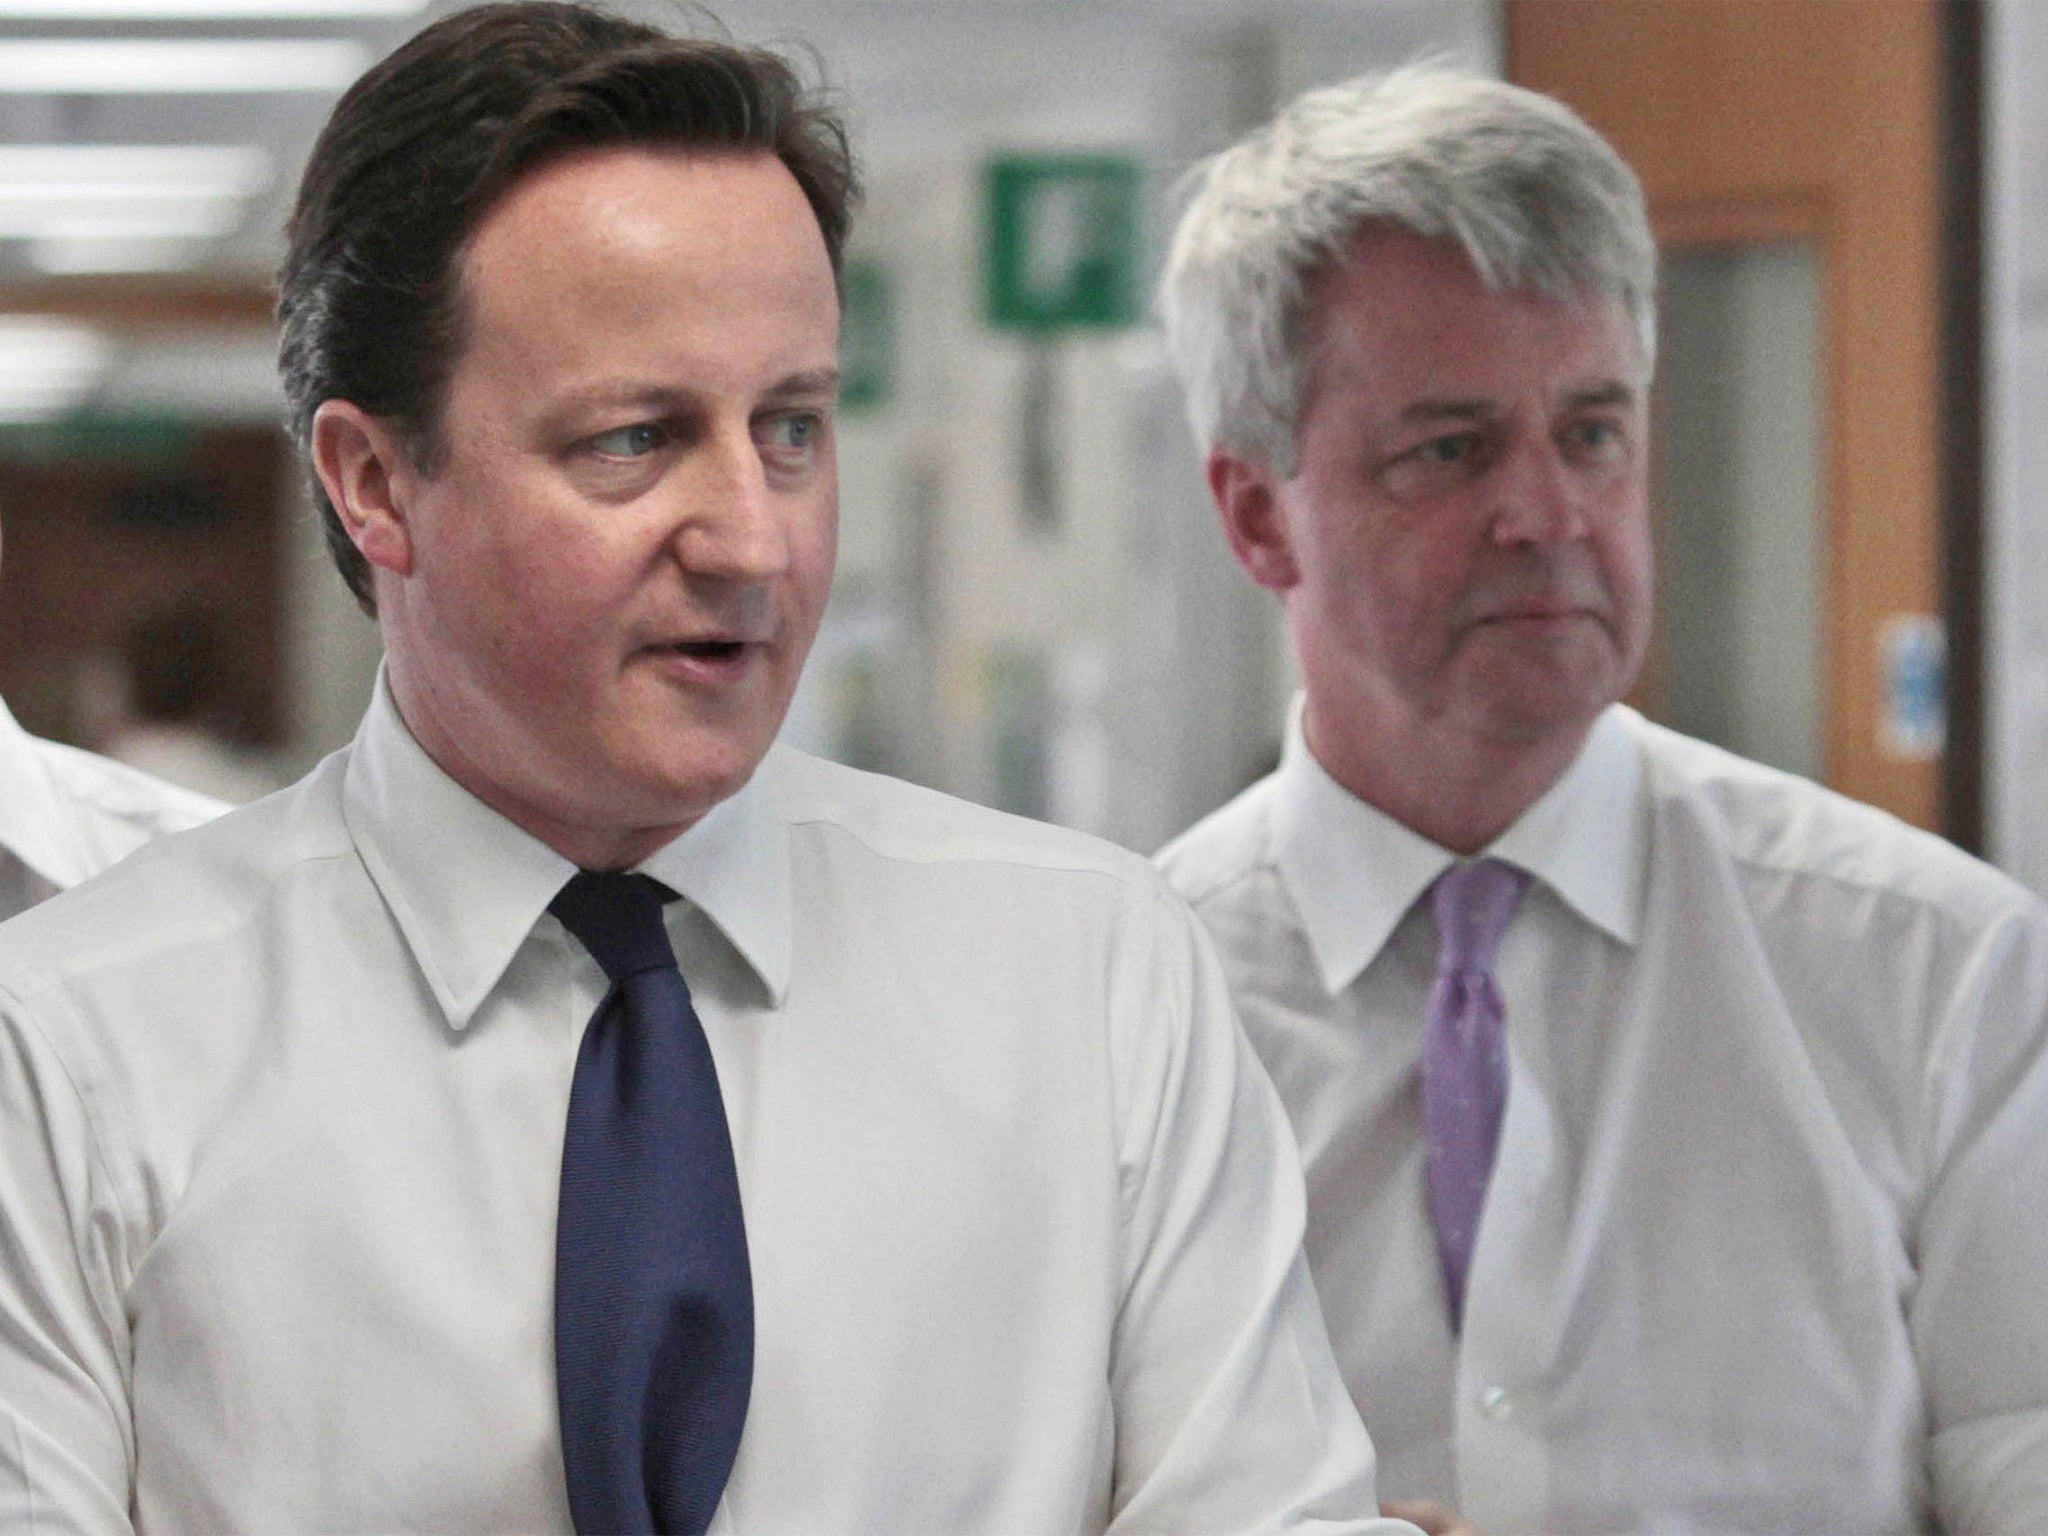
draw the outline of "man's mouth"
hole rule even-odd
[[[733,684],[752,674],[760,651],[760,643],[742,638],[701,638],[651,643],[639,654],[674,680],[694,686],[720,687]]]
[[[745,643],[737,640],[690,640],[674,642],[664,648],[682,655],[705,660],[718,661],[735,659],[744,651]]]

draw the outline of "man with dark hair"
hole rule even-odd
[[[1309,1258],[1341,1362],[1379,1448],[1389,1496],[1449,1502],[1494,1531],[2038,1532],[2048,1528],[2048,1335],[2038,1298],[2048,1253],[2048,911],[2002,875],[1867,807],[1651,724],[1623,705],[1651,626],[1646,422],[1655,346],[1655,248],[1638,182],[1611,147],[1560,103],[1492,79],[1420,68],[1310,92],[1204,168],[1172,249],[1161,299],[1226,537],[1250,577],[1279,596],[1304,683],[1280,767],[1160,855],[1215,937],[1251,1036],[1291,1112],[1310,1181]]]
[[[1099,844],[770,747],[825,600],[834,550],[835,275],[854,179],[838,129],[770,55],[661,35],[569,4],[514,4],[432,25],[349,92],[312,155],[281,281],[287,391],[337,553],[385,638],[386,667],[357,740],[298,785],[0,933],[0,1524],[39,1530],[1057,1531],[1361,1529],[1373,1523],[1372,1452],[1337,1375],[1299,1251],[1303,1195],[1281,1108],[1242,1042],[1200,931],[1144,863]]]
[[[343,527],[309,449],[315,414],[323,402],[341,398],[400,426],[423,469],[438,461],[440,409],[463,341],[460,253],[480,217],[512,184],[553,158],[607,146],[673,144],[689,148],[773,155],[803,191],[836,276],[853,214],[856,181],[842,126],[779,57],[666,34],[590,8],[482,5],[426,31],[358,83],[339,103],[304,173],[280,280],[281,372],[313,499],[343,578],[366,611],[376,611],[370,564]],[[449,132],[465,114],[478,118],[478,132]]]

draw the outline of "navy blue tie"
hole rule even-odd
[[[583,1035],[574,1076],[563,1154],[556,1261],[555,1355],[567,1487],[574,1526],[581,1533],[704,1532],[730,1475],[747,1410],[753,1355],[752,1291],[737,1176],[716,1068],[662,923],[662,905],[674,894],[646,875],[579,872],[549,906],[601,965],[612,984]]]

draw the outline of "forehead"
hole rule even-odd
[[[1394,397],[1447,395],[1481,401],[1523,391],[1533,383],[1576,391],[1619,384],[1639,393],[1645,379],[1634,331],[1620,298],[1594,293],[1559,300],[1528,290],[1490,290],[1460,248],[1400,231],[1374,231],[1357,240],[1345,257],[1319,274],[1307,293],[1305,352],[1311,393],[1329,388],[1364,389]]]
[[[836,289],[822,233],[799,184],[777,157],[764,151],[707,152],[636,147],[590,151],[547,163],[520,180],[485,215],[462,252],[458,278],[468,346],[544,346],[556,357],[596,328],[613,340],[647,326],[669,327],[685,319],[706,327],[774,319],[780,326],[837,325]]]

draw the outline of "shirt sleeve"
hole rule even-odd
[[[1409,1531],[1409,1526],[1376,1519],[1373,1450],[1339,1375],[1301,1252],[1305,1199],[1297,1155],[1279,1100],[1241,1034],[1209,943],[1176,900],[1158,896],[1133,962],[1118,979],[1117,1072],[1121,1094],[1120,1155],[1126,1249],[1111,1382],[1117,1417],[1113,1532],[1278,1531]]]
[[[1934,1039],[1928,1083],[1929,1185],[1917,1228],[1920,1281],[1909,1316],[1931,1417],[1930,1473],[1935,1506],[1946,1529],[2015,1536],[2048,1530],[2048,1327],[2042,1301],[2048,1274],[2048,993],[2048,914],[2033,906],[1993,928],[1969,955]]]
[[[117,1273],[123,1230],[94,1141],[87,1107],[63,1065],[10,997],[0,992],[0,1533],[32,1532],[39,1536],[128,1532],[133,1441],[126,1386],[127,1332]]]

